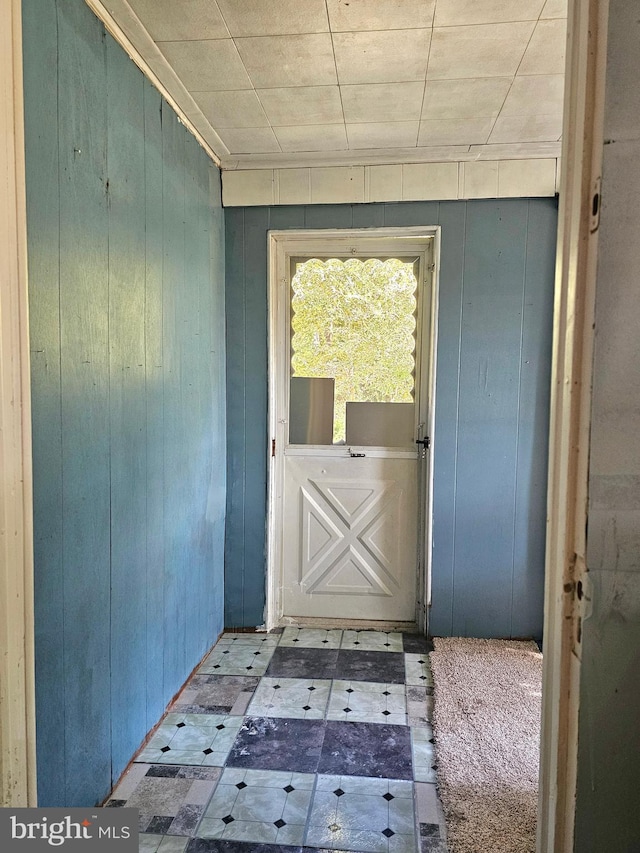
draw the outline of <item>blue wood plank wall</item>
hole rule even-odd
[[[265,598],[265,527],[267,444],[267,235],[268,229],[440,225],[442,233],[434,468],[433,591],[430,632],[439,636],[540,637],[542,629],[547,450],[553,292],[557,206],[554,198],[485,201],[322,206],[230,208],[225,211],[226,223],[228,459],[225,625],[246,626],[262,624]]]
[[[82,0],[24,0],[23,9],[34,462],[38,791],[40,805],[92,806],[103,799],[165,707],[221,631],[223,623],[223,566],[225,505],[224,222],[219,193],[219,172],[160,96],[104,29]]]

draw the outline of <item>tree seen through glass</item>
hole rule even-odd
[[[413,402],[415,381],[416,281],[413,264],[399,259],[313,259],[296,264],[292,285],[292,315],[291,364],[293,377],[332,377],[335,381],[335,398],[333,442],[345,441],[346,402]]]

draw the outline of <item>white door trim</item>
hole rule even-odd
[[[420,338],[429,342],[430,352],[421,354],[421,359],[428,354],[430,369],[424,383],[427,389],[427,423],[426,432],[433,440],[435,423],[435,370],[440,236],[440,226],[412,227],[404,228],[340,229],[270,231],[267,236],[269,267],[269,412],[268,416],[269,430],[267,542],[267,590],[265,612],[265,624],[268,631],[280,625],[283,606],[281,596],[282,542],[281,520],[284,491],[284,455],[274,450],[284,446],[285,424],[278,422],[278,412],[283,410],[285,391],[277,380],[278,371],[283,369],[281,347],[278,332],[287,308],[282,302],[283,289],[279,285],[278,270],[285,252],[306,253],[311,242],[316,242],[315,251],[324,244],[330,254],[364,239],[383,242],[387,239],[399,240],[398,253],[425,252],[417,241],[420,237],[432,240],[432,268],[423,270],[424,280],[430,284],[431,295],[429,316],[424,318],[425,328]],[[420,579],[420,598],[424,605],[418,619],[419,628],[426,629],[426,611],[430,596],[433,456],[430,450],[427,463],[428,482],[426,516],[427,533],[425,538],[424,577]]]
[[[31,431],[28,314],[22,64],[21,0],[0,0],[0,135],[0,469],[2,476],[0,501],[0,806],[24,807],[36,805],[34,651]]]
[[[608,12],[608,0],[569,0],[568,40],[556,278],[549,463],[541,749],[537,853],[572,853],[573,845],[577,764],[581,643],[580,638],[581,609],[575,588],[586,570],[585,560],[593,333],[598,218],[593,213],[593,197],[599,193],[603,135],[602,131]]]

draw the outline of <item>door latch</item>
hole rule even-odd
[[[431,444],[431,440],[429,436],[427,436],[421,439],[416,439],[415,443],[423,446],[423,449],[426,450],[430,448]]]

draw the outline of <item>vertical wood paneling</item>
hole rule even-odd
[[[58,156],[57,28],[55,3],[41,7],[38,15],[25,14],[23,26],[26,158],[27,164],[27,205],[29,212],[28,253],[30,283],[29,316],[31,342],[32,426],[33,457],[38,463],[34,468],[34,536],[36,679],[37,747],[39,755],[47,757],[48,773],[38,775],[38,800],[62,805],[65,788],[65,698],[63,627],[62,490],[62,440],[60,374],[60,297],[59,262],[60,244]]]
[[[248,415],[245,427],[245,512],[249,519],[266,519],[267,444],[266,419],[268,386],[266,329],[267,325],[267,243],[266,234],[269,222],[269,212],[267,208],[254,208],[246,210],[244,222],[246,246],[251,250],[245,250],[246,370]],[[246,567],[264,563],[265,545],[265,524],[252,524],[245,528],[244,542]],[[249,583],[244,590],[243,624],[259,624],[263,623],[264,589]],[[259,418],[255,416],[258,412],[264,415]]]
[[[145,207],[145,304],[144,309],[145,337],[146,463],[146,513],[147,521],[146,608],[147,634],[146,675],[147,730],[154,726],[162,713],[166,702],[164,690],[164,540],[164,446],[163,323],[163,180],[161,98],[158,92],[148,81],[144,80],[144,117],[145,151],[144,191]]]
[[[185,659],[185,624],[181,618],[185,604],[184,584],[180,572],[183,556],[183,534],[185,530],[188,507],[184,505],[182,482],[184,458],[182,424],[182,356],[179,332],[182,313],[180,295],[184,288],[184,235],[184,142],[177,119],[163,103],[162,109],[163,161],[163,326],[164,448],[165,452],[164,535],[165,560],[164,593],[164,663],[165,693],[172,694],[179,690]]]
[[[360,227],[383,222],[385,226],[442,225],[434,479],[433,590],[431,621],[432,633],[483,636],[540,635],[541,623],[538,596],[544,580],[539,556],[544,550],[545,517],[543,496],[546,473],[531,466],[531,458],[546,459],[546,425],[547,420],[556,212],[555,200],[512,200],[505,202],[423,202],[376,205],[320,205],[303,208],[235,208],[226,210],[227,282],[227,387],[229,414],[228,464],[226,624],[252,626],[261,622],[265,591],[264,514],[261,503],[266,481],[267,406],[262,391],[266,386],[266,319],[263,314],[267,288],[265,210],[269,210],[268,228],[299,227],[303,209],[305,228]]]
[[[527,204],[521,201],[507,209],[499,203],[482,201],[469,208],[467,217],[461,341],[460,394],[456,475],[455,592],[453,615],[453,634],[467,636],[509,636],[511,623],[511,593],[513,562],[513,537],[522,313]]]
[[[60,279],[63,502],[64,617],[66,738],[65,744],[67,771],[65,802],[86,802],[87,791],[108,788],[111,777],[110,684],[110,482],[108,292],[108,229],[106,156],[107,122],[106,61],[104,29],[87,7],[77,9],[58,3],[59,65],[59,126],[60,166]]]
[[[544,602],[545,539],[540,534],[539,520],[546,515],[550,380],[550,356],[552,341],[553,288],[545,285],[554,279],[556,230],[554,200],[529,202],[524,293],[524,308],[521,365],[520,402],[517,454],[514,542],[514,573],[511,632],[513,636],[534,636],[540,639]]]
[[[245,282],[244,259],[245,232],[244,227],[245,209],[238,208],[225,211],[226,322],[227,352],[226,387],[227,391],[227,485],[225,551],[225,624],[233,626],[243,625],[245,558],[244,540],[245,518],[245,448],[246,444],[245,427],[247,415],[246,374]],[[255,417],[260,418],[263,413],[257,413]],[[259,573],[256,582],[260,585]]]
[[[444,202],[439,205],[439,224],[441,228],[441,259],[438,318],[438,340],[436,390],[436,419],[433,443],[435,461],[432,565],[438,569],[432,572],[432,599],[437,605],[432,608],[430,629],[434,634],[448,636],[452,633],[454,591],[456,508],[456,479],[461,328],[465,249],[465,234],[467,205],[459,202]]]
[[[103,29],[82,0],[65,0],[43,11],[38,0],[25,0],[25,74],[31,322],[36,562],[39,804],[87,807],[99,803],[194,666],[216,639],[223,620],[223,549],[225,502],[224,276],[223,217],[209,161],[156,92]]]
[[[144,175],[144,109],[143,80],[138,70],[111,37],[107,37],[107,171],[109,182],[109,343],[111,506],[111,724],[113,733],[113,773],[116,778],[121,774],[139,743],[140,732],[146,725],[146,691],[140,688],[140,663],[146,659],[146,613],[140,613],[140,602],[146,599],[146,476],[145,320],[145,198],[135,177]]]

